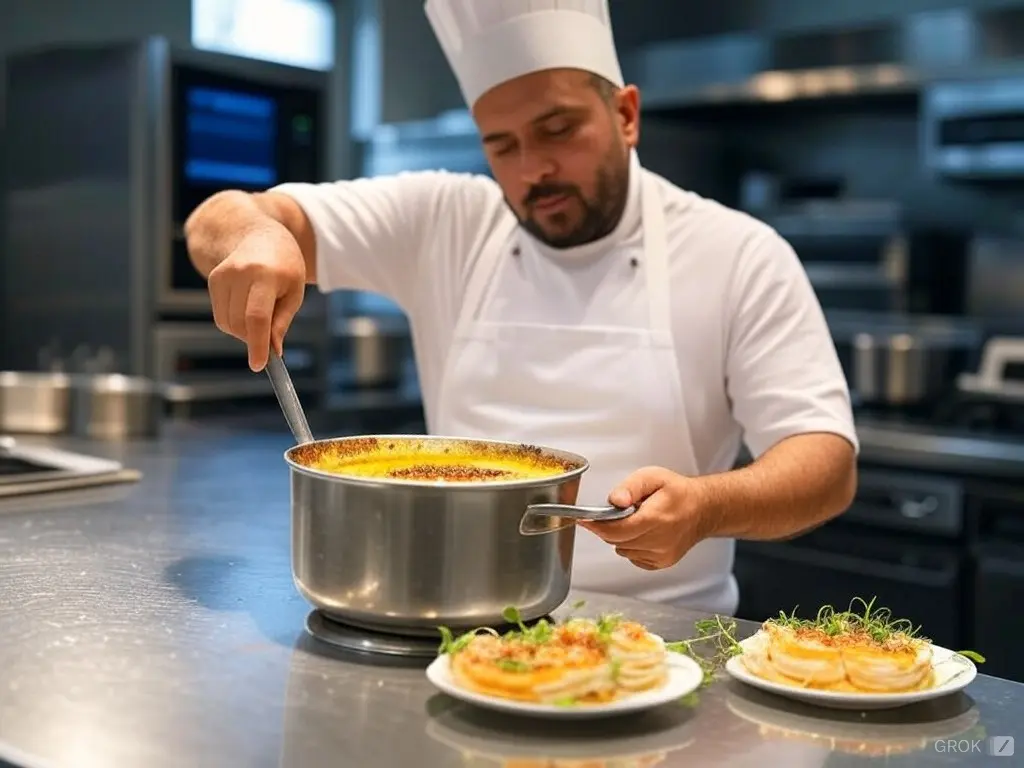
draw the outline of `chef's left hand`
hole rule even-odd
[[[616,553],[646,570],[658,570],[675,565],[703,536],[702,503],[698,479],[686,477],[660,467],[646,467],[633,473],[609,495],[609,503],[618,507],[638,506],[636,512],[627,518],[615,521],[578,523],[616,548]]]

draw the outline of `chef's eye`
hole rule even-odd
[[[492,151],[495,156],[506,156],[515,151],[517,145],[513,142],[506,142],[504,143],[492,145]]]
[[[544,125],[543,131],[547,136],[556,137],[568,135],[573,129],[573,124],[564,120],[562,121],[552,122]]]

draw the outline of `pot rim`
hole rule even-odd
[[[24,386],[45,386],[62,390],[69,389],[72,383],[72,378],[68,373],[60,371],[34,371],[0,370],[0,387],[7,388],[14,388]]]
[[[536,444],[513,441],[444,435],[400,434],[367,434],[317,439],[311,442],[291,446],[282,454],[285,462],[293,472],[341,484],[384,489],[418,489],[448,492],[472,492],[538,488],[562,483],[579,477],[590,468],[589,461],[580,454]],[[449,483],[388,478],[372,478],[338,474],[312,468],[299,463],[292,458],[295,452],[308,446],[333,444],[365,439],[425,440],[441,442],[446,441],[473,443],[496,447],[523,446],[539,450],[548,455],[580,465],[555,475],[517,480],[490,482],[465,482]]]

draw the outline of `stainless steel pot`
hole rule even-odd
[[[906,332],[887,333],[881,332],[861,332],[854,335],[852,383],[853,393],[860,402],[902,406],[918,404],[943,395],[957,372],[953,362],[969,347],[957,339],[933,334]]]
[[[161,430],[165,396],[164,389],[157,383],[147,378],[126,376],[119,374],[93,374],[76,377],[73,389],[73,426],[76,433],[90,438],[103,439],[151,438],[159,436]]]
[[[19,434],[60,434],[68,429],[71,417],[71,378],[63,372],[26,372],[4,371],[0,373],[0,432]]]
[[[581,477],[589,465],[584,457],[565,451],[493,440],[400,435],[361,436],[315,441],[283,359],[272,350],[266,369],[287,422],[298,444],[283,455],[291,470],[292,566],[296,586],[306,599],[329,616],[366,629],[403,634],[436,635],[438,624],[457,629],[504,624],[503,610],[512,604],[527,621],[547,615],[564,601],[569,590],[577,520],[618,520],[635,513],[636,507],[575,507]],[[326,451],[336,457],[400,455],[435,456],[442,454],[523,457],[550,461],[552,474],[537,479],[443,483],[392,478],[370,478],[325,472],[317,467]]]
[[[406,361],[411,352],[408,322],[403,318],[364,316],[345,317],[334,325],[334,342],[332,346],[332,358],[345,361],[341,368],[343,374],[339,382],[343,387],[356,389],[394,387],[401,384]]]
[[[888,336],[860,333],[854,337],[854,376],[853,387],[859,399],[864,402],[883,402],[894,405],[902,405],[919,402],[939,391],[944,384],[944,374],[948,355],[942,350],[929,350],[910,334],[903,333]]]
[[[489,449],[513,446],[505,442],[418,436],[365,436],[316,441],[296,446],[284,453],[291,472],[292,564],[296,587],[313,605],[344,622],[369,629],[414,634],[436,634],[437,625],[462,628],[505,623],[501,613],[507,605],[516,605],[526,621],[547,615],[564,601],[569,591],[576,527],[553,522],[551,533],[524,537],[519,527],[529,505],[540,503],[574,504],[587,462],[582,456],[546,448],[530,448],[562,460],[569,469],[553,477],[520,481],[446,484],[339,476],[309,468],[320,452],[345,450],[346,444],[366,444],[368,440],[408,443],[410,450],[441,447]]]
[[[827,314],[829,327],[847,375],[855,404],[903,407],[923,404],[947,395],[956,375],[967,367],[978,353],[983,335],[980,327],[972,321],[933,316],[862,312],[831,311]]]

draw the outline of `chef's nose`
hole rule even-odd
[[[557,168],[551,157],[543,153],[524,150],[520,156],[520,173],[523,180],[531,185],[539,183],[554,175]]]

